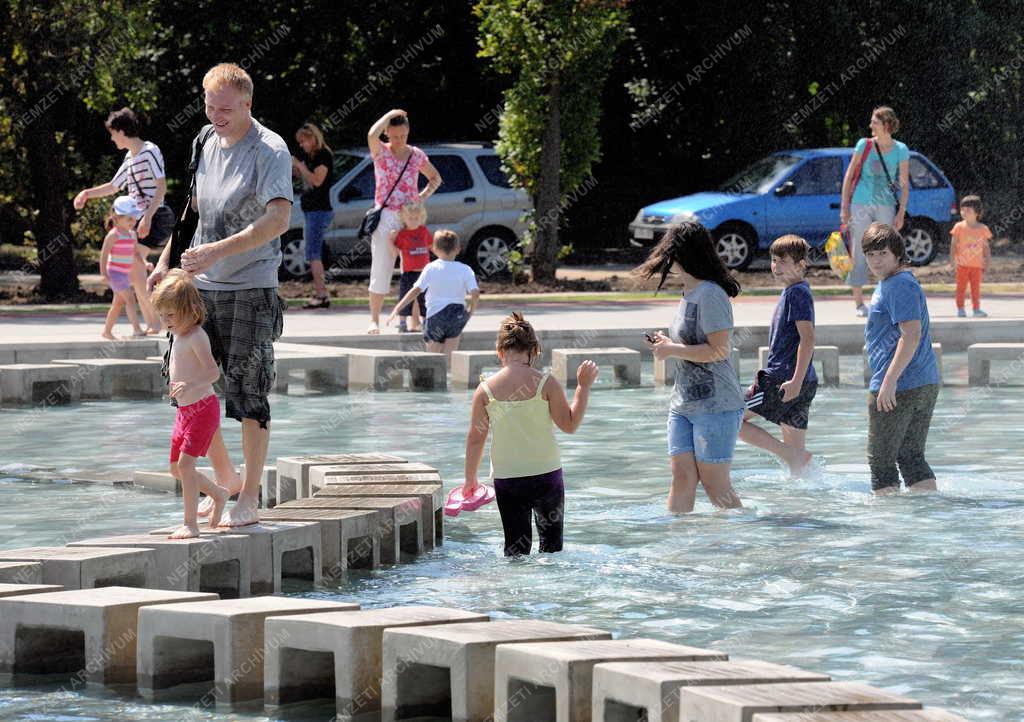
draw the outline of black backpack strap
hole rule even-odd
[[[194,140],[188,168],[188,172],[190,176],[190,192],[194,193],[195,185],[195,177],[199,161],[206,143],[214,132],[214,126],[211,124],[203,127],[197,135]]]

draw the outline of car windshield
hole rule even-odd
[[[787,172],[800,161],[800,157],[785,155],[772,155],[759,160],[733,176],[719,186],[718,191],[737,194],[751,193],[758,194],[766,192]]]

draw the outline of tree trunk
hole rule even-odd
[[[551,84],[549,94],[549,113],[542,137],[542,151],[540,175],[534,200],[536,229],[532,252],[531,269],[534,282],[554,284],[557,256],[559,250],[560,190],[561,144],[560,111],[560,80],[556,73]]]
[[[63,163],[63,150],[57,141],[53,123],[53,114],[57,109],[48,109],[28,124],[24,131],[31,186],[38,214],[33,224],[39,263],[40,277],[39,293],[48,300],[58,300],[76,294],[80,288],[75,267],[72,238],[66,211],[67,179]],[[30,91],[27,106],[31,108],[40,98]]]

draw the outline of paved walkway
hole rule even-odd
[[[539,329],[636,329],[638,334],[647,329],[666,328],[673,315],[679,296],[663,295],[650,302],[534,302],[518,304],[514,301],[483,298],[481,306],[466,328],[470,331],[496,331],[500,320],[511,311],[520,310]],[[63,314],[20,313],[0,317],[0,339],[8,342],[30,342],[98,339],[103,321],[103,313]],[[288,310],[285,322],[285,337],[355,334],[366,331],[369,313],[364,308],[347,307],[318,311]],[[741,297],[733,304],[736,326],[762,326],[770,323],[776,297]],[[855,317],[851,299],[822,298],[816,301],[816,320],[818,324],[863,325],[864,320]],[[962,319],[963,324],[975,324],[1012,319],[1024,321],[1024,299],[1009,297],[990,297],[984,302],[991,319]],[[933,320],[955,320],[954,300],[947,296],[929,297],[929,310]],[[122,318],[116,333],[130,333],[130,328]],[[396,333],[394,329],[383,329],[384,334]],[[1024,327],[1020,333],[1024,341]]]

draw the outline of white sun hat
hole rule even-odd
[[[138,219],[144,214],[138,208],[136,202],[131,196],[125,195],[117,197],[113,204],[113,212],[117,215],[129,216]]]

